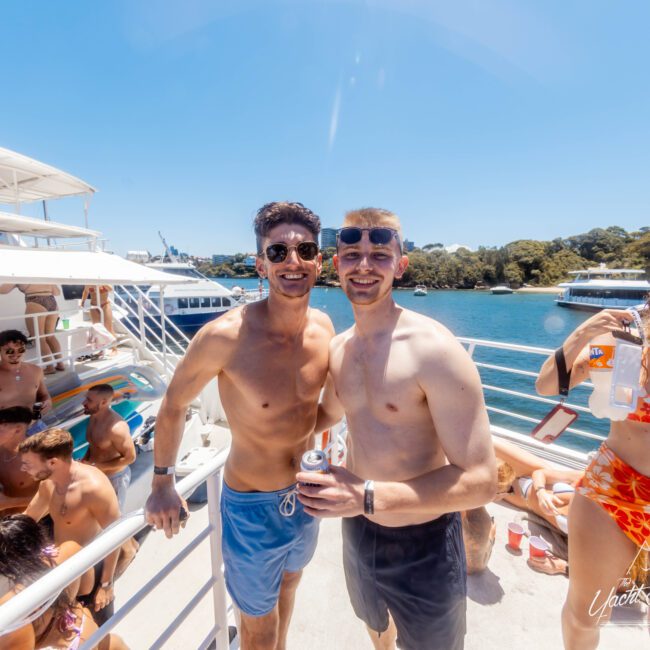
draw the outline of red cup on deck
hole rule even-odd
[[[529,540],[529,558],[544,558],[550,549],[549,545],[546,541],[541,538],[537,536],[531,536]]]
[[[515,550],[519,550],[524,532],[524,528],[519,524],[514,522],[508,523],[508,545]]]

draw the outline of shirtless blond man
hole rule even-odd
[[[83,461],[100,469],[109,479],[117,495],[120,511],[124,512],[127,491],[131,478],[130,465],[136,460],[136,452],[128,424],[120,415],[111,409],[111,404],[114,394],[113,388],[108,384],[98,384],[88,390],[83,405],[84,413],[89,415],[86,433],[88,449]]]
[[[57,546],[66,541],[74,541],[83,547],[89,543],[103,530],[119,518],[120,513],[116,495],[107,477],[97,468],[72,460],[73,440],[71,435],[63,429],[52,428],[29,437],[19,446],[23,470],[39,483],[38,491],[24,513],[37,521],[49,513],[53,521],[54,541]],[[107,556],[95,569],[95,586],[90,596],[98,625],[112,615],[113,579],[119,552],[119,548]]]
[[[335,467],[326,475],[298,474],[299,497],[307,512],[317,517],[343,517],[344,566],[348,590],[355,612],[367,625],[375,648],[395,648],[396,632],[404,649],[440,648],[455,650],[463,647],[465,630],[466,573],[459,511],[474,508],[493,500],[496,488],[495,461],[479,377],[473,362],[454,336],[438,322],[394,304],[391,292],[394,279],[402,276],[409,262],[403,253],[401,229],[398,218],[386,210],[366,209],[349,212],[339,233],[335,264],[344,291],[352,304],[356,324],[331,342],[329,375],[316,429],[323,430],[346,414],[349,430],[349,450],[347,469]],[[308,487],[304,482],[317,483],[320,487]]]
[[[28,427],[32,419],[32,411],[24,407],[16,406],[0,409],[0,516],[16,513],[22,513],[36,493],[38,485],[31,476],[22,470],[22,462],[18,446],[25,440]]]
[[[233,310],[202,328],[192,341],[183,360],[179,363],[162,405],[156,424],[155,464],[159,467],[147,505],[147,519],[170,537],[179,530],[180,499],[174,488],[173,471],[188,405],[212,377],[218,377],[220,395],[232,433],[232,446],[225,468],[221,509],[226,583],[233,600],[241,612],[241,645],[242,649],[284,649],[296,589],[302,570],[314,553],[318,531],[317,520],[305,514],[301,505],[295,501],[295,476],[302,454],[312,446],[319,396],[327,375],[328,344],[334,333],[330,318],[309,307],[309,294],[322,268],[317,243],[321,220],[299,203],[270,203],[259,209],[255,220],[258,254],[256,265],[259,276],[268,278],[269,298]]]
[[[40,413],[45,414],[53,405],[45,383],[43,370],[35,364],[24,362],[23,359],[28,341],[27,337],[18,330],[6,330],[0,333],[0,409],[15,406],[23,406],[33,412],[35,404],[40,403]],[[32,427],[32,431],[39,430],[39,427]]]

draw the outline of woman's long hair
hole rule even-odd
[[[9,579],[12,583],[26,585],[35,581],[48,569],[44,561],[43,550],[49,542],[41,526],[30,517],[22,514],[13,514],[0,519],[0,573]]]

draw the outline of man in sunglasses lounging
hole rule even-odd
[[[268,279],[269,297],[233,310],[203,327],[193,339],[170,384],[157,419],[153,490],[147,504],[147,520],[170,536],[178,532],[181,501],[174,488],[173,473],[188,406],[210,379],[217,376],[220,395],[232,433],[231,451],[225,467],[221,509],[223,526],[223,552],[227,588],[241,615],[241,648],[284,648],[296,589],[302,570],[314,554],[319,522],[305,513],[295,496],[295,476],[303,453],[313,446],[313,433],[320,393],[327,375],[328,345],[334,333],[330,318],[309,306],[309,294],[322,268],[317,243],[320,226],[319,217],[299,203],[270,203],[259,209],[255,221],[258,254],[256,264],[259,275]]]
[[[349,212],[338,234],[336,264],[342,288],[352,304],[356,324],[331,341],[329,374],[315,429],[323,431],[346,414],[350,440],[347,469],[333,466],[328,474],[297,473],[299,498],[308,513],[318,517],[343,517],[343,549],[346,584],[355,613],[366,623],[375,648],[394,649],[397,636],[402,649],[442,648],[456,650],[463,647],[465,634],[466,568],[459,511],[476,508],[494,499],[496,488],[496,467],[479,375],[467,352],[445,327],[429,318],[396,305],[391,294],[394,279],[403,276],[409,261],[403,253],[399,218],[385,210],[368,208]]]

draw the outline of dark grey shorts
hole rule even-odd
[[[464,646],[466,606],[466,569],[460,513],[448,513],[437,519],[420,525],[401,527],[386,527],[378,525],[361,516],[343,519],[343,556],[346,581],[350,599],[356,615],[375,631],[382,632],[388,628],[388,611],[396,624],[401,648],[405,650],[461,650]]]

